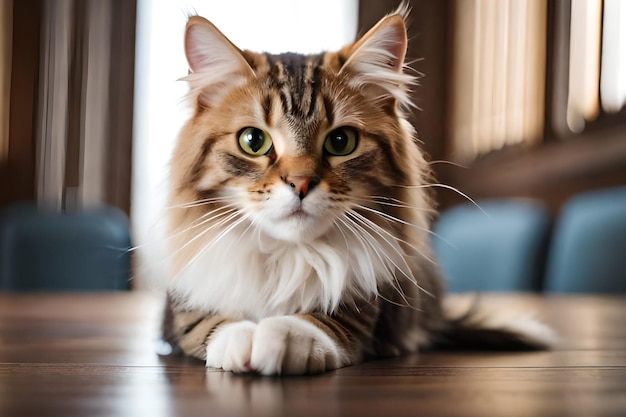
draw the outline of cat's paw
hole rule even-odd
[[[206,366],[212,368],[220,368],[227,371],[240,372],[246,372],[251,370],[249,366],[252,350],[253,337],[255,329],[257,325],[250,321],[240,321],[221,325],[210,338],[206,351]]]
[[[347,356],[334,340],[323,331],[308,321],[296,316],[281,316],[264,319],[257,324],[247,321],[228,323],[220,326],[210,338],[206,352],[206,366],[236,372],[255,372],[265,375],[294,375],[319,373],[348,365]]]
[[[319,373],[348,365],[348,358],[339,345],[326,333],[305,319],[295,316],[269,317],[260,321],[255,329],[249,366],[251,370],[255,371],[264,375],[295,375],[311,373]]]

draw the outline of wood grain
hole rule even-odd
[[[372,362],[313,377],[268,378],[236,375],[205,369],[200,362],[176,357],[160,357],[156,353],[161,302],[152,295],[141,293],[117,293],[113,294],[0,295],[0,416],[159,416],[182,415],[239,416],[412,416],[416,415],[503,416],[626,416],[626,326],[622,326],[626,311],[626,297],[562,296],[485,296],[483,302],[487,306],[534,311],[557,330],[562,339],[554,351],[531,353],[432,352],[390,360]]]

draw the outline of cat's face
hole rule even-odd
[[[187,78],[192,89],[191,98],[195,107],[194,115],[183,130],[172,163],[172,176],[177,203],[207,202],[202,208],[207,219],[212,218],[217,230],[226,230],[230,224],[250,224],[251,230],[259,230],[275,239],[293,242],[310,242],[347,222],[354,228],[346,216],[354,210],[363,212],[363,207],[377,209],[382,201],[403,201],[403,190],[397,185],[415,185],[416,160],[412,132],[402,113],[408,102],[407,87],[414,80],[402,72],[406,43],[406,29],[402,18],[396,15],[384,19],[359,41],[337,52],[308,56],[289,54],[275,56],[241,51],[229,42],[212,24],[200,17],[192,17],[187,26],[185,46],[191,72]]]

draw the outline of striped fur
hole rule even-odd
[[[207,366],[240,372],[271,374],[317,373],[374,358],[404,354],[434,344],[444,334],[450,342],[452,330],[463,328],[462,324],[446,319],[442,306],[442,283],[428,243],[433,206],[428,191],[430,173],[405,114],[410,106],[408,91],[415,80],[404,72],[404,58],[407,42],[403,11],[386,17],[359,40],[339,51],[307,56],[295,54],[272,55],[241,51],[207,20],[194,15],[188,22],[185,45],[191,72],[185,79],[190,85],[189,100],[195,111],[180,135],[171,166],[170,251],[172,255],[165,329],[166,339],[187,354],[207,361]],[[245,153],[239,142],[239,134],[247,127],[260,129],[272,138],[272,149],[257,157]],[[337,130],[354,132],[356,148],[345,155],[330,154],[326,142]],[[528,336],[525,344],[540,346],[547,338]]]

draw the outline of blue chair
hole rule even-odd
[[[433,246],[439,260],[451,292],[484,291],[538,291],[541,287],[542,272],[544,268],[544,255],[550,228],[550,219],[547,211],[538,201],[505,199],[478,202],[483,211],[473,205],[467,204],[455,207],[443,213],[434,226]]]
[[[556,224],[550,249],[546,275],[546,290],[550,292],[626,293],[626,187],[616,187],[583,193],[573,198],[566,203]]]
[[[118,209],[107,206],[70,212],[60,212],[43,209],[32,203],[18,203],[0,210],[0,289],[12,291],[70,291],[125,290],[130,288],[131,267],[129,226],[126,215]]]

